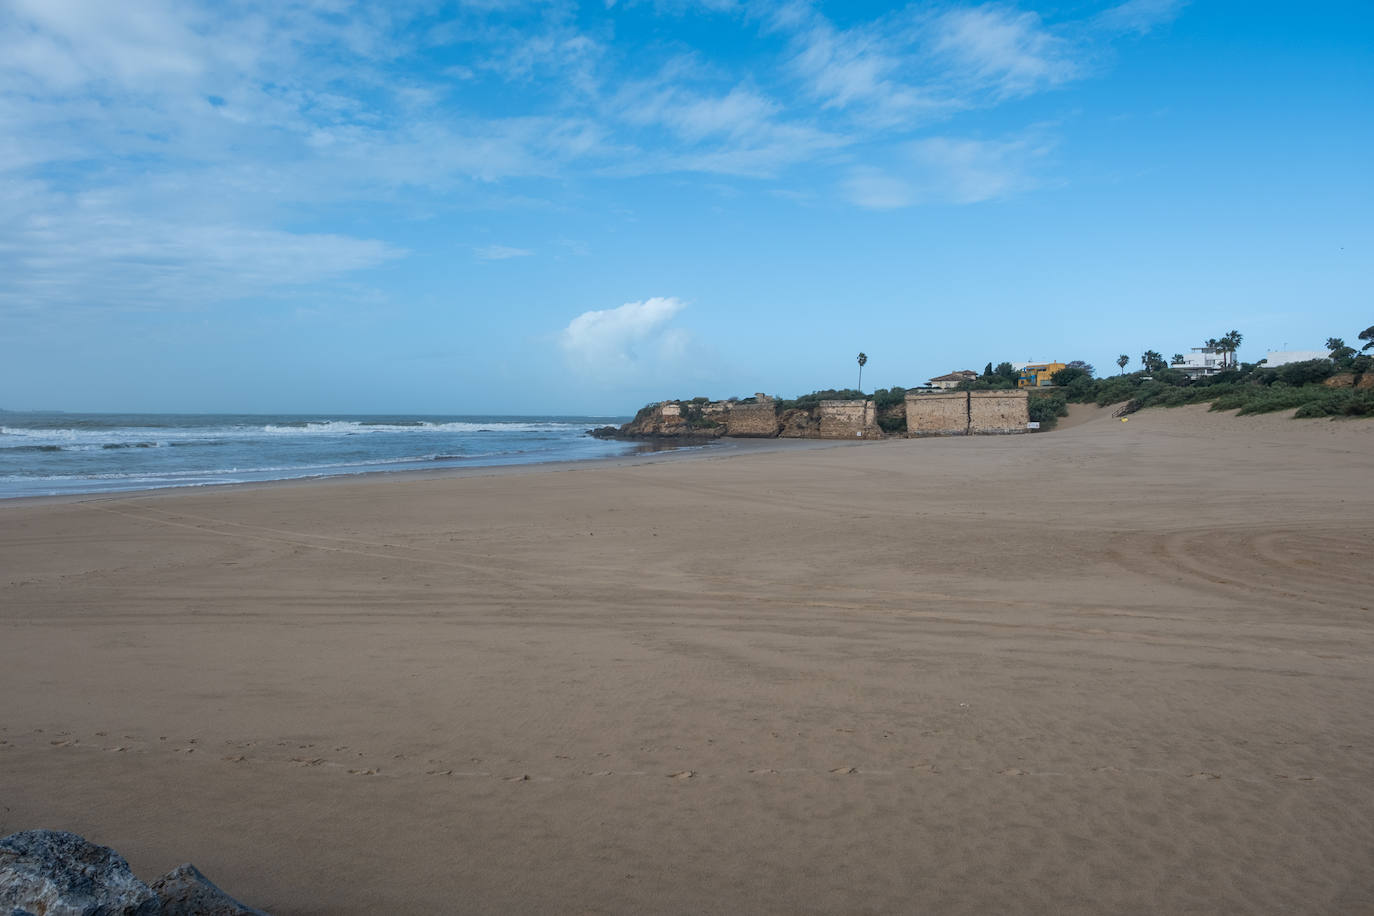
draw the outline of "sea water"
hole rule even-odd
[[[107,414],[0,411],[0,498],[108,492],[287,479],[387,471],[571,461],[620,456],[636,449],[631,443],[593,439],[585,434],[592,427],[622,423],[625,418],[546,416],[299,415]]]

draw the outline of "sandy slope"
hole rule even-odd
[[[1374,424],[1236,417],[1186,408],[1139,412],[1126,425],[1103,414],[1051,435],[908,441],[535,474],[278,486],[0,507],[0,834],[37,825],[73,829],[118,848],[148,877],[189,858],[230,892],[282,914],[372,912],[1374,912]]]

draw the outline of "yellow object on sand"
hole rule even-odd
[[[1127,420],[1130,418],[1123,417],[1122,419],[1121,417],[1121,422],[1125,423],[1129,421]]]

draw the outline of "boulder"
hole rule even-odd
[[[187,863],[152,882],[151,887],[161,902],[161,916],[269,916],[264,912],[241,903],[222,891],[192,865]]]
[[[13,834],[0,840],[0,913],[27,913],[44,916],[157,916],[162,909],[158,898],[149,887],[134,876],[126,860],[112,849],[91,843],[76,834],[64,831],[32,830]]]

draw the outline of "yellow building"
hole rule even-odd
[[[1066,364],[1057,362],[1027,364],[1019,370],[1018,387],[1023,388],[1052,386],[1052,375],[1063,369],[1067,368]]]

